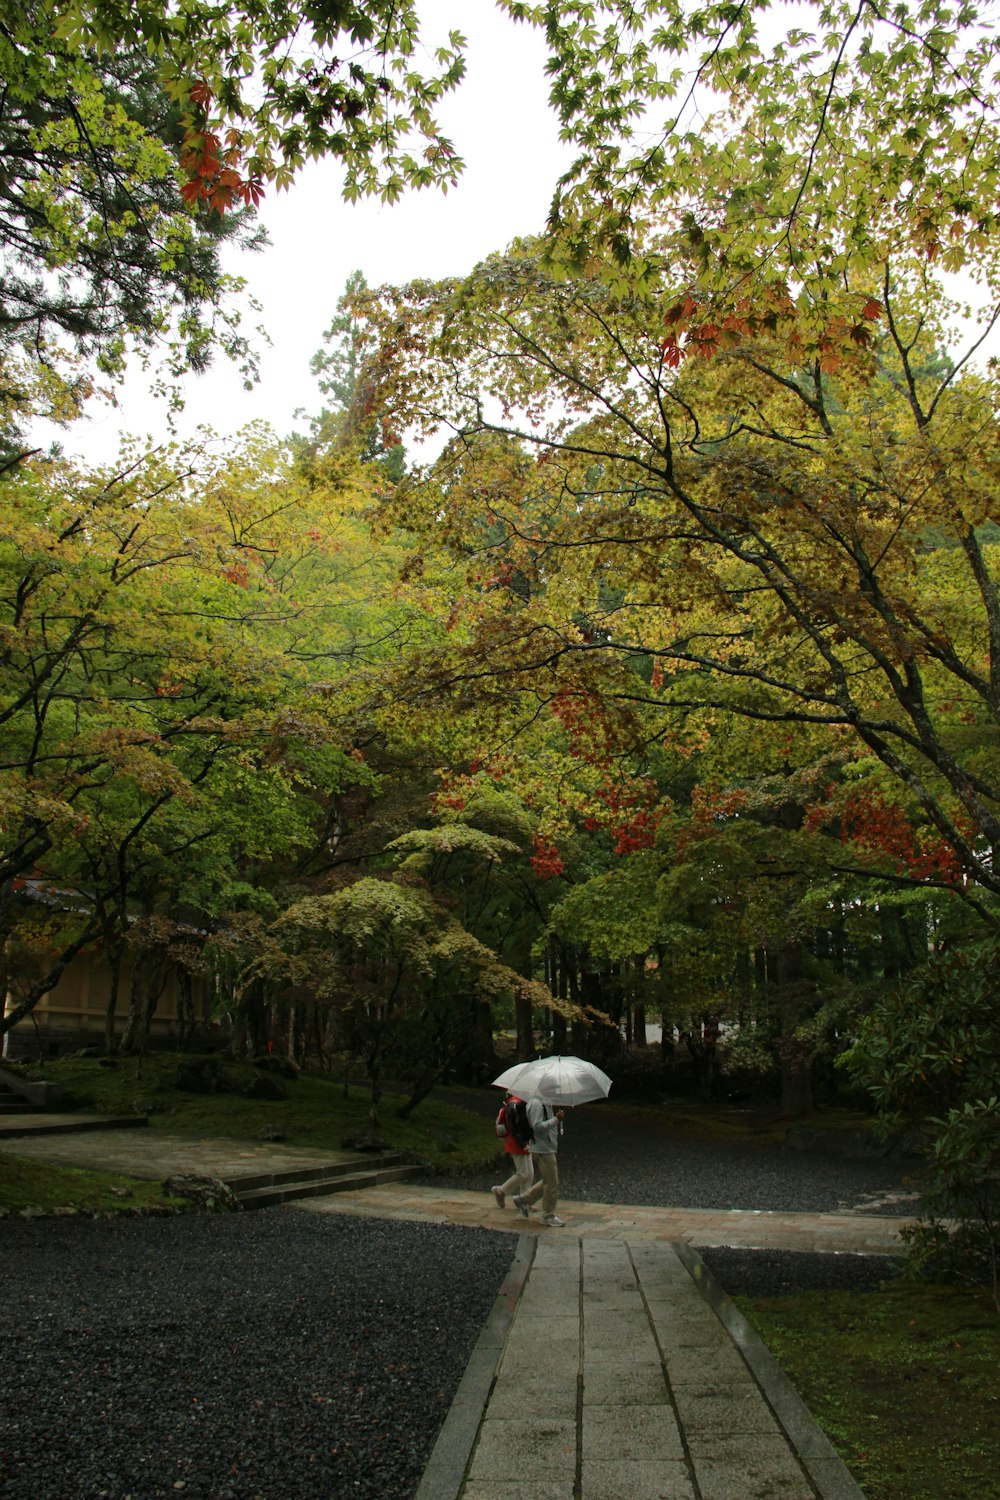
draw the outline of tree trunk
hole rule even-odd
[[[791,1118],[799,1118],[812,1113],[814,1106],[812,1067],[806,1045],[789,1037],[779,1039],[779,1051],[781,1075],[781,1114]]]
[[[182,967],[177,970],[178,1002],[178,1046],[180,1051],[190,1049],[195,1050],[197,1027],[194,1006],[193,976],[188,969]]]
[[[555,968],[555,987],[552,992],[564,1001],[569,995],[569,959],[565,949],[561,947],[556,957]],[[552,1052],[556,1055],[566,1055],[568,1048],[568,1031],[566,1017],[555,1010],[552,1014]]]
[[[484,1078],[492,1074],[496,1056],[494,1044],[493,1013],[489,1001],[474,1000],[472,1045],[474,1050],[473,1062],[476,1073]]]
[[[435,1069],[423,1077],[413,1088],[406,1101],[395,1110],[396,1118],[407,1119],[413,1111],[429,1094],[439,1080],[441,1075],[440,1069]]]
[[[113,949],[109,949],[108,958],[110,973],[109,989],[105,1009],[105,1046],[107,1054],[110,1058],[115,1055],[117,1045],[116,1024],[117,1003],[119,994],[122,953],[120,943],[116,943]]]
[[[604,999],[600,975],[583,967],[579,977],[579,997],[581,1005],[600,1010],[604,1010]],[[573,1026],[573,1050],[575,1054],[586,1055],[589,1041],[593,1028],[592,1024],[574,1021]]]
[[[315,1047],[317,1060],[317,1066],[320,1073],[326,1070],[326,1058],[323,1041],[325,1029],[325,1015],[324,1008],[315,1004],[312,1008],[312,1019],[313,1043]]]
[[[719,1025],[717,1017],[707,1013],[702,1018],[697,1030],[682,1033],[682,1039],[695,1068],[699,1091],[707,1101],[715,1097],[717,1082],[717,1048],[719,1036]]]
[[[266,1010],[263,981],[255,979],[245,991],[241,1008],[243,1021],[243,1055],[256,1056],[266,1051]]]
[[[380,1059],[369,1053],[367,1069],[370,1086],[370,1097],[368,1117],[370,1125],[377,1128],[381,1125],[379,1106],[383,1091],[380,1075]]]
[[[794,1117],[810,1113],[813,1107],[812,1070],[811,1062],[812,1044],[799,1039],[794,1033],[802,1019],[804,1003],[803,993],[804,953],[800,943],[790,943],[771,954],[771,968],[781,1015],[781,1033],[776,1044],[781,1069],[782,1113]]]
[[[533,1011],[530,999],[520,993],[515,1000],[516,1050],[517,1061],[531,1060],[534,1055],[533,1022]]]
[[[166,982],[167,962],[162,955],[150,951],[139,955],[133,970],[130,994],[129,1012],[121,1042],[120,1050],[123,1054],[130,1055],[141,1052],[146,1046],[155,1009]]]
[[[661,1061],[665,1064],[673,1061],[676,1053],[676,1046],[673,1033],[673,1026],[668,1021],[666,1016],[661,1013],[661,1030],[660,1053]]]
[[[646,1006],[641,1002],[636,1002],[632,1009],[633,1044],[638,1047],[645,1048],[647,1044],[647,1031]]]
[[[7,1034],[26,1017],[30,1015],[42,997],[55,987],[65,970],[76,955],[100,934],[96,922],[86,926],[75,938],[66,945],[43,977],[25,987],[22,997],[0,1015],[0,1035]],[[13,978],[8,972],[8,985]]]

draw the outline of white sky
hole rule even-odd
[[[224,437],[253,421],[266,420],[280,438],[307,425],[294,412],[318,413],[323,402],[310,366],[351,272],[360,268],[370,285],[463,273],[488,254],[543,226],[556,180],[571,158],[571,150],[558,141],[558,122],[548,106],[544,39],[535,29],[516,25],[485,0],[420,0],[426,70],[433,69],[432,51],[456,24],[468,38],[466,78],[438,111],[439,124],[467,163],[458,189],[412,193],[390,208],[369,200],[352,206],[341,199],[341,170],[332,161],[306,167],[285,194],[268,193],[259,214],[273,242],[263,253],[230,258],[225,269],[243,275],[263,311],[245,314],[244,329],[248,334],[261,322],[272,341],[259,347],[261,378],[254,390],[245,391],[238,370],[220,355],[207,375],[187,379],[184,388],[186,408],[175,425],[181,437],[206,424]],[[165,403],[150,395],[151,379],[136,365],[118,391],[117,410],[93,400],[87,418],[64,429],[36,423],[34,441],[59,440],[69,454],[97,463],[115,460],[123,433],[162,443],[169,435]],[[781,24],[788,24],[789,6],[782,6]]]
[[[515,25],[486,0],[423,0],[421,37],[429,48],[446,40],[448,28],[458,26],[468,39],[466,79],[438,112],[439,123],[467,164],[461,185],[444,196],[436,189],[410,194],[390,208],[371,201],[349,206],[340,197],[341,173],[334,162],[311,165],[279,196],[270,191],[260,210],[273,244],[260,254],[231,259],[225,268],[242,275],[264,311],[244,317],[247,331],[263,322],[272,344],[261,349],[261,381],[251,392],[244,389],[237,369],[220,356],[212,370],[185,383],[186,410],[177,423],[182,436],[204,423],[223,435],[262,418],[281,436],[307,425],[293,418],[297,408],[317,413],[323,401],[309,366],[351,272],[360,268],[370,285],[463,273],[486,255],[507,245],[514,237],[542,228],[555,182],[571,154],[558,140],[558,123],[548,107],[544,41],[534,29]],[[57,437],[68,453],[97,463],[115,459],[122,432],[162,441],[167,435],[165,405],[150,395],[148,378],[136,367],[118,393],[118,410],[92,403],[90,418],[62,430],[39,425],[35,440]]]

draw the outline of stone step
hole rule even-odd
[[[37,1112],[45,1113],[62,1107],[63,1091],[61,1085],[44,1080],[30,1080],[24,1079],[7,1067],[0,1066],[0,1113],[5,1115],[11,1112],[24,1113],[24,1105],[31,1107]]]
[[[0,1112],[0,1139],[7,1139],[19,1136],[53,1135],[113,1129],[131,1129],[148,1127],[148,1119],[143,1116],[118,1116],[114,1117],[52,1114],[40,1106],[24,1113]]]
[[[24,1097],[7,1090],[0,1088],[0,1113],[7,1115],[41,1111],[43,1107]]]
[[[279,1168],[273,1171],[256,1172],[225,1179],[229,1187],[240,1192],[299,1181],[332,1179],[363,1171],[376,1170],[383,1167],[393,1167],[407,1164],[405,1156],[396,1152],[372,1152],[355,1155],[341,1160],[321,1163],[309,1163],[300,1167]]]
[[[388,1162],[383,1158],[367,1164],[351,1162],[313,1169],[297,1169],[270,1174],[270,1181],[261,1181],[260,1176],[228,1179],[227,1184],[236,1195],[244,1209],[259,1209],[298,1199],[321,1196],[372,1187],[420,1174],[424,1169],[418,1165],[402,1161]]]

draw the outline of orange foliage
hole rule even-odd
[[[257,175],[244,176],[241,170],[243,136],[235,129],[227,130],[225,148],[218,135],[209,129],[212,95],[204,81],[196,80],[191,86],[188,97],[196,116],[189,122],[181,145],[180,165],[188,177],[181,190],[182,199],[189,204],[204,203],[221,214],[238,202],[257,207],[264,196],[263,180]]]
[[[533,837],[533,852],[529,861],[538,878],[542,880],[558,877],[564,872],[565,866],[556,846],[544,840],[536,833]]]
[[[840,839],[859,859],[891,864],[895,873],[915,879],[960,884],[963,874],[963,866],[954,848],[936,832],[916,830],[902,807],[873,792],[854,792],[838,810],[832,809],[825,799],[807,809],[804,824],[805,831],[818,831],[838,818]]]

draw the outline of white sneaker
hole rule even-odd
[[[564,1227],[565,1221],[555,1214],[544,1216],[543,1222],[549,1227]]]
[[[530,1207],[522,1196],[515,1194],[513,1201],[518,1211],[523,1217],[528,1218],[530,1213]]]
[[[499,1186],[495,1185],[491,1189],[492,1194],[499,1208],[504,1209],[506,1199],[503,1189]]]

